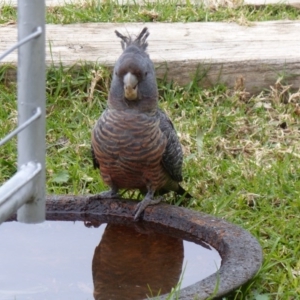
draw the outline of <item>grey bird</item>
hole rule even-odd
[[[116,35],[120,38],[123,52],[115,64],[108,100],[107,106],[92,130],[92,155],[95,168],[100,168],[100,172],[104,182],[109,186],[110,190],[99,194],[103,198],[118,197],[118,189],[138,189],[146,195],[143,200],[137,204],[134,217],[136,221],[147,206],[159,203],[163,199],[162,194],[173,191],[188,198],[193,197],[178,184],[182,181],[182,167],[183,157],[182,148],[171,120],[163,111],[158,108],[158,91],[154,66],[146,51],[148,45],[147,40],[149,33],[145,27],[135,39],[131,36],[125,36],[115,30]]]

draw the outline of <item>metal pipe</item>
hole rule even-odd
[[[21,46],[26,43],[38,36],[42,33],[42,29],[41,27],[37,27],[36,31],[26,37],[12,46],[12,47],[7,50],[1,55],[0,56],[0,61],[13,51]]]
[[[18,168],[29,162],[40,163],[42,168],[35,181],[35,191],[33,199],[22,206],[18,211],[17,217],[19,221],[27,223],[37,223],[45,220],[45,0],[18,0],[18,41],[21,41],[35,31],[40,27],[42,32],[38,37],[25,44],[18,49],[18,120],[20,126],[30,118],[39,106],[41,110],[41,117],[37,119],[34,123],[28,126],[18,134]]]
[[[42,170],[42,166],[38,163],[29,162],[28,164],[22,166],[18,172],[4,184],[0,188],[0,224],[12,215],[15,211],[32,198],[35,194],[37,185],[36,184],[35,179]]]
[[[10,133],[4,138],[0,141],[0,146],[2,146],[4,144],[16,135],[23,130],[28,126],[34,121],[40,117],[41,115],[41,110],[39,106],[36,110],[35,114],[31,117],[25,122]]]

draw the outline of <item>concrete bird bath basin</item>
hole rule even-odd
[[[115,295],[110,299],[143,299],[139,296],[149,294],[136,291],[140,283],[145,284],[141,277],[147,280],[152,276],[151,286],[160,288],[161,294],[169,292],[171,288],[177,284],[183,264],[183,240],[195,243],[197,258],[202,255],[205,263],[208,258],[198,252],[201,246],[210,250],[210,246],[217,250],[215,252],[219,259],[218,268],[214,262],[213,267],[207,275],[200,277],[200,270],[206,267],[202,263],[198,266],[191,261],[193,271],[196,275],[192,285],[186,285],[180,291],[179,300],[205,299],[211,296],[217,298],[230,292],[239,287],[253,277],[260,267],[262,262],[262,250],[256,239],[246,231],[236,226],[215,217],[183,208],[165,204],[147,207],[142,217],[142,221],[134,222],[133,217],[137,201],[118,199],[97,199],[97,196],[60,196],[48,196],[46,203],[47,212],[46,219],[50,221],[81,221],[87,227],[98,227],[102,224],[107,224],[101,240],[94,253],[92,268],[94,285],[93,298],[97,300],[107,299],[108,295]],[[76,228],[64,237],[67,243],[72,243],[71,233],[79,243],[84,243],[87,232],[81,235]],[[116,282],[120,282],[124,285],[131,286],[129,295],[122,294],[122,287],[117,285],[119,289],[116,295]],[[73,259],[75,270],[82,267],[80,262]],[[15,231],[11,236],[24,238],[21,232],[18,236]],[[167,294],[161,295],[159,299],[167,299]],[[44,243],[50,238],[47,232]],[[161,287],[161,281],[165,281],[165,286]],[[67,250],[59,248],[59,253]],[[154,269],[159,273],[153,276]],[[120,259],[123,255],[125,262]],[[55,261],[60,258],[55,256]],[[147,258],[143,258],[143,252]],[[34,244],[30,247],[35,249]],[[80,257],[85,254],[81,252]],[[115,274],[120,277],[115,278]]]
[[[262,251],[260,246],[256,239],[246,231],[221,219],[208,215],[183,208],[165,204],[148,207],[145,211],[143,217],[143,222],[149,227],[163,233],[173,230],[172,236],[178,234],[180,237],[200,244],[204,241],[216,249],[219,253],[222,259],[222,263],[220,268],[217,272],[206,278],[196,283],[181,290],[179,299],[185,300],[198,299],[205,299],[210,296],[218,297],[226,294],[244,284],[255,275],[262,263]],[[95,198],[87,196],[47,196],[47,219],[60,220],[88,220],[91,224],[107,222],[118,224],[133,224],[133,216],[136,202],[132,201],[116,199],[109,199],[95,200]],[[162,300],[167,296],[161,296]],[[218,288],[216,292],[216,285]]]

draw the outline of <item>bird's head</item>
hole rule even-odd
[[[149,44],[145,41],[149,35],[148,29],[145,27],[135,40],[130,36],[124,36],[117,31],[116,34],[121,39],[121,43],[123,50],[123,52],[116,63],[111,86],[109,100],[109,106],[117,109],[130,108],[140,109],[145,111],[155,109],[157,106],[157,100],[158,96],[155,73],[153,64],[145,50]]]

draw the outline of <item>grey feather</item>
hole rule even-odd
[[[100,165],[97,159],[96,158],[94,150],[92,144],[91,146],[91,152],[93,165],[94,169],[99,169]]]
[[[182,150],[181,145],[177,136],[177,134],[171,121],[167,115],[162,111],[158,109],[157,113],[160,120],[160,129],[164,134],[167,138],[167,144],[164,154],[163,152],[162,163],[164,167],[167,171],[173,180],[180,182],[182,181],[182,172],[183,154]]]
[[[148,44],[146,41],[149,35],[149,32],[146,26],[137,37],[136,39],[133,39],[132,36],[125,36],[116,30],[115,29],[115,33],[121,40],[121,45],[123,50],[124,50],[131,45],[134,45],[141,49],[145,51],[148,45]]]

